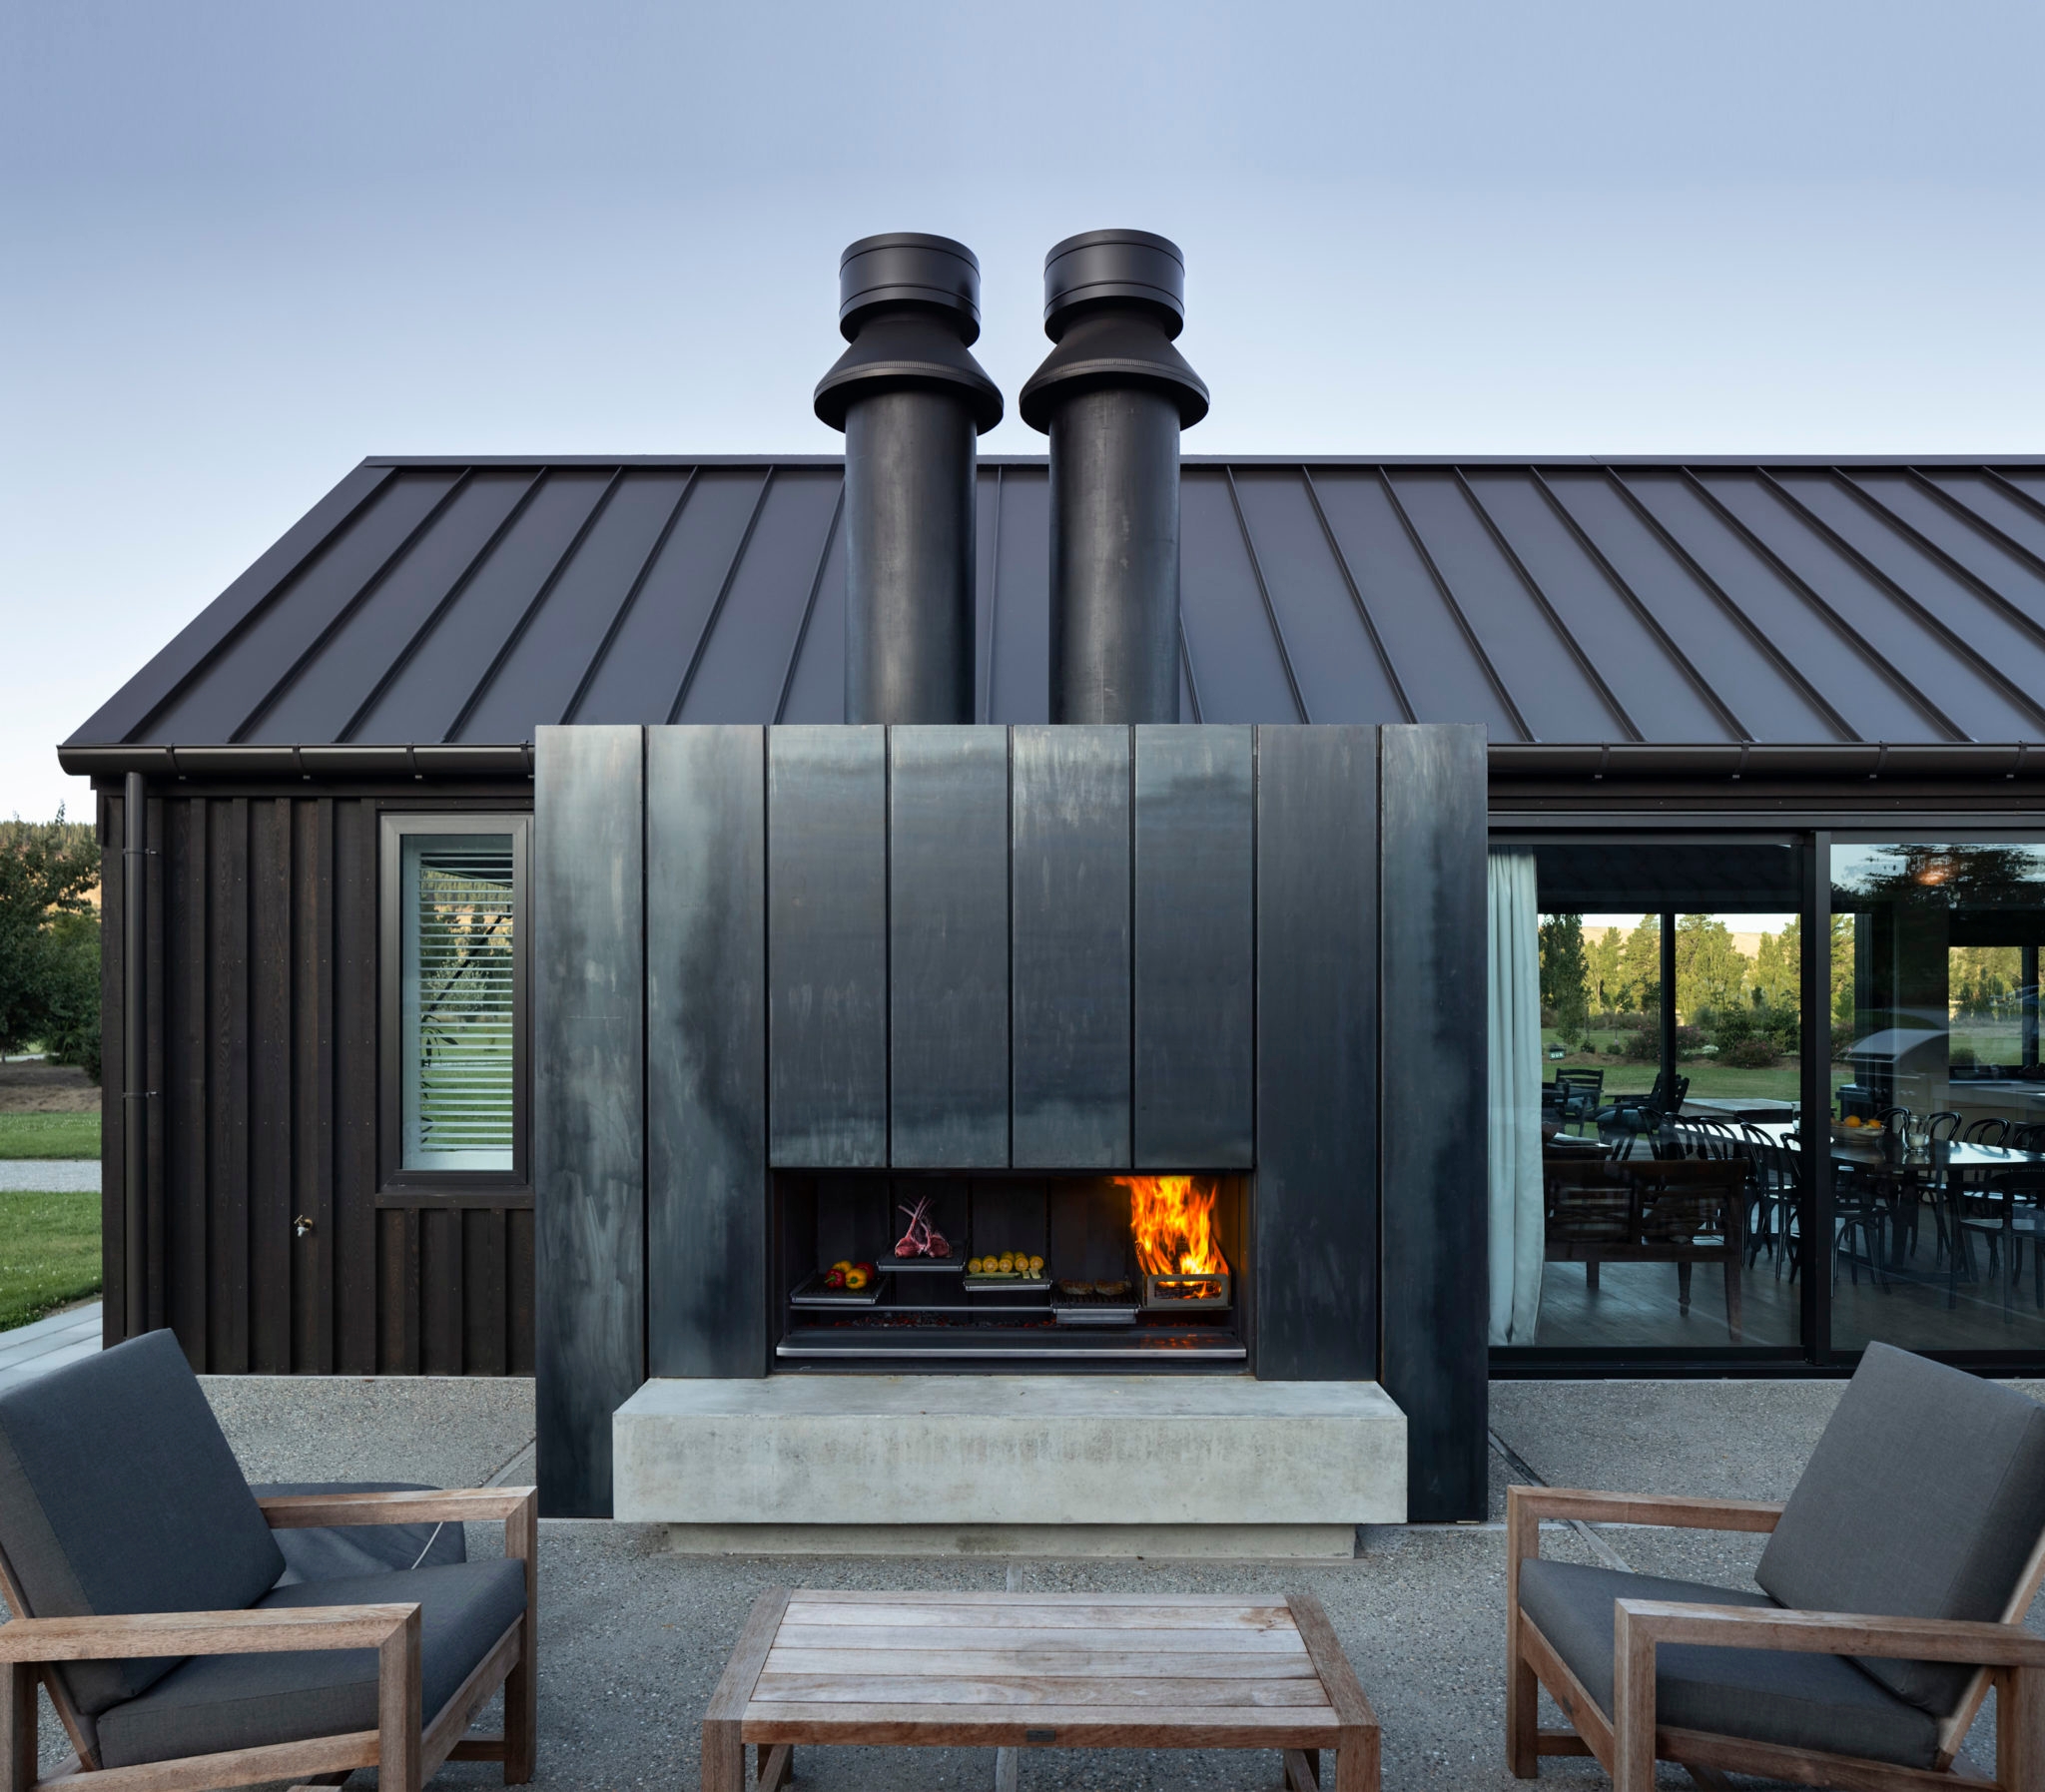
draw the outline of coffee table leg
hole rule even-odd
[[[745,1752],[740,1721],[706,1718],[702,1726],[701,1764],[703,1792],[745,1792]]]
[[[783,1743],[759,1747],[757,1792],[777,1792],[794,1778],[792,1745]]]
[[[1283,1751],[1286,1786],[1293,1792],[1320,1792],[1320,1763],[1321,1751],[1317,1749],[1287,1749]]]

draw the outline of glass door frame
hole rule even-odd
[[[1816,1364],[1808,1347],[1812,1335],[1813,1279],[1808,1269],[1810,1176],[1805,1175],[1806,1211],[1799,1214],[1801,1342],[1775,1345],[1662,1346],[1530,1346],[1492,1347],[1489,1371],[1493,1379],[1615,1378],[1638,1371],[1652,1378],[1808,1375]],[[1575,817],[1565,826],[1544,827],[1536,816],[1495,812],[1490,819],[1490,847],[1589,845],[1637,847],[1729,845],[1786,848],[1797,854],[1798,912],[1803,942],[1798,993],[1807,1016],[1815,979],[1826,976],[1823,964],[1813,965],[1813,933],[1807,921],[1822,863],[1811,849],[1812,831],[1756,818],[1751,825],[1686,825],[1681,817],[1640,818],[1636,825],[1616,825],[1602,818]],[[1799,1098],[1809,1106],[1813,1060],[1812,1028],[1801,1026]],[[1821,1086],[1829,1066],[1827,1056],[1814,1059]]]

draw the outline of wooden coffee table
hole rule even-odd
[[[702,1782],[706,1792],[741,1792],[747,1744],[758,1745],[761,1792],[774,1792],[790,1777],[796,1744],[1030,1747],[1268,1749],[1282,1750],[1288,1784],[1300,1792],[1322,1787],[1320,1750],[1335,1750],[1334,1792],[1378,1792],[1380,1727],[1317,1599],[1298,1591],[1268,1602],[1213,1596],[1145,1597],[1076,1594],[806,1591],[776,1588],[757,1601],[703,1719]]]

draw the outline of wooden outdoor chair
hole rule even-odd
[[[2045,1783],[2045,1642],[2022,1626],[2045,1571],[2045,1409],[2015,1392],[1883,1345],[1870,1346],[1786,1504],[1514,1487],[1508,1491],[1508,1764],[1517,1777],[1534,1778],[1542,1755],[1594,1755],[1621,1792],[1651,1792],[1657,1759],[1810,1785],[1906,1792],[1985,1782],[1954,1759],[1992,1681],[1996,1689],[1997,1777],[2001,1792],[2034,1792]],[[1540,1558],[1543,1519],[1772,1533],[1755,1574],[1758,1590],[1733,1589]],[[1538,1687],[1546,1687],[1573,1727],[1538,1727]]]
[[[530,1780],[534,1755],[533,1583],[536,1504],[533,1490],[301,1492],[260,1497],[250,1489],[172,1333],[160,1330],[0,1395],[0,1582],[13,1617],[0,1628],[0,1792],[46,1785],[168,1792],[285,1780],[339,1784],[353,1768],[375,1766],[383,1792],[414,1792],[448,1758],[501,1760],[507,1784]],[[46,1686],[77,1758],[50,1781],[38,1781],[37,1680]],[[505,1558],[469,1562],[460,1543],[462,1520],[503,1522]],[[501,1686],[505,1717],[502,1735],[469,1736],[471,1719]],[[304,1532],[282,1550],[273,1529]]]

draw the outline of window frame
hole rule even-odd
[[[517,811],[470,811],[454,813],[410,810],[379,814],[377,1016],[378,1050],[378,1204],[418,1205],[436,1198],[450,1205],[485,1204],[494,1208],[530,1204],[532,1197],[530,1150],[530,964],[529,919],[532,813]],[[402,870],[406,835],[510,835],[512,843],[514,921],[513,941],[512,1088],[513,1167],[509,1170],[419,1169],[402,1166]]]

